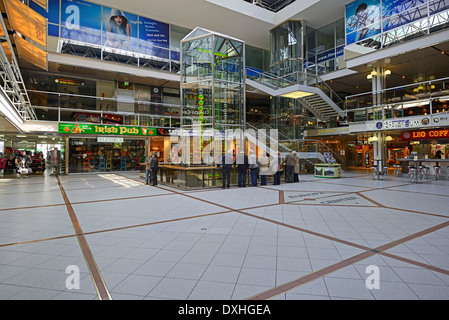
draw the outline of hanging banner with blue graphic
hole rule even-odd
[[[358,0],[346,6],[346,42],[349,44],[368,38],[381,33],[381,5],[380,0]]]
[[[383,30],[384,32],[392,29],[427,17],[427,4],[428,0],[391,0],[387,1],[383,1],[382,7],[383,25]]]

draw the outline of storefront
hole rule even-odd
[[[68,148],[66,163],[68,169],[67,173],[109,172],[114,171],[127,171],[140,170],[144,167],[140,164],[143,163],[149,151],[155,153],[160,163],[168,162],[170,153],[171,144],[169,130],[165,128],[90,124],[68,123],[59,123],[59,132],[65,135]]]
[[[401,139],[409,143],[410,145],[410,154],[405,156],[415,155],[420,158],[437,159],[449,159],[449,129],[433,129],[431,130],[425,130],[407,131],[401,133]]]
[[[51,153],[55,150],[64,151],[64,145],[63,141],[59,135],[49,134],[42,134],[38,135],[34,134],[20,134],[2,133],[0,136],[0,160],[1,165],[0,170],[1,175],[16,174],[18,168],[25,168],[30,169],[26,174],[33,175],[40,175],[54,172],[50,160]]]

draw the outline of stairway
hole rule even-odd
[[[277,77],[270,73],[256,73],[253,71],[251,76],[246,76],[246,84],[254,90],[266,93],[272,96],[280,96],[299,100],[305,108],[309,111],[316,117],[322,121],[328,121],[333,118],[346,116],[346,112],[341,109],[344,105],[344,101],[322,80],[317,76],[306,75],[296,76],[289,75],[288,78],[284,77]]]

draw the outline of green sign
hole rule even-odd
[[[59,133],[84,134],[114,135],[121,135],[144,136],[157,136],[157,128],[153,127],[141,127],[131,126],[109,125],[85,124],[63,123],[59,123]]]

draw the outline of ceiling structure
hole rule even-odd
[[[185,1],[175,0],[153,1],[150,6],[143,0],[137,0],[128,2],[125,10],[157,20],[192,29],[200,27],[222,33],[242,40],[250,45],[269,50],[269,38],[270,30],[278,24],[288,19],[295,20],[304,20],[306,24],[314,28],[319,28],[344,17],[344,7],[351,0],[313,0],[309,1],[301,0],[292,1],[276,13],[253,4],[248,1],[236,0],[193,0]],[[392,73],[387,80],[387,87],[394,87],[426,80],[443,78],[449,76],[449,41],[432,47],[417,49],[411,52],[392,57],[389,65]],[[179,89],[179,81],[172,78],[168,80],[135,74],[131,67],[124,72],[101,67],[96,68],[84,67],[82,63],[69,65],[49,61],[49,72],[95,79],[125,81],[153,86],[161,86]],[[334,91],[347,95],[371,92],[371,83],[365,78],[372,68],[368,65],[363,65],[352,68],[353,74],[334,77],[330,74],[328,83]],[[123,9],[123,2],[119,0],[109,0],[105,1],[89,0],[100,4]],[[25,70],[34,67],[21,62],[21,67]],[[106,62],[94,61],[93,64],[101,64]],[[275,4],[276,0],[267,1]],[[242,11],[235,11],[238,7]],[[302,8],[299,12],[297,8]]]

